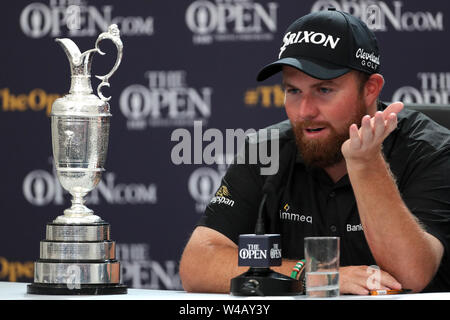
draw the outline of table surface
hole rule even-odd
[[[0,282],[0,300],[204,300],[258,300],[262,299],[275,300],[311,300],[311,298],[307,298],[303,295],[291,296],[277,296],[255,297],[240,297],[227,294],[193,293],[188,293],[184,291],[164,290],[136,289],[129,288],[127,294],[115,295],[103,295],[99,296],[91,295],[43,295],[27,294],[27,287],[28,283],[10,282]],[[363,296],[345,295],[334,298],[319,298],[319,300],[375,300],[379,299],[400,300],[450,300],[450,292],[440,292],[438,293],[424,293],[374,296]]]

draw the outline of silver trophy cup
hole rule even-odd
[[[101,88],[109,85],[108,79],[116,70],[121,62],[123,46],[117,25],[111,25],[106,32],[99,35],[95,44],[95,48],[81,53],[76,44],[70,39],[56,39],[67,55],[71,69],[71,85],[69,93],[53,103],[51,115],[51,125],[53,153],[57,175],[61,184],[72,196],[72,206],[46,226],[46,239],[40,243],[40,258],[35,263],[34,282],[28,286],[28,293],[37,294],[119,294],[127,292],[127,288],[120,281],[120,264],[115,258],[115,242],[110,240],[110,226],[85,205],[84,196],[96,187],[101,178],[107,153],[111,112],[108,99],[102,95]],[[115,64],[110,72],[103,76],[95,76],[102,81],[97,89],[98,97],[93,92],[90,79],[91,62],[95,53],[104,54],[99,48],[99,42],[107,38],[114,43],[118,51]]]

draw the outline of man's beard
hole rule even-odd
[[[333,127],[330,123],[321,121],[314,121],[306,120],[301,122],[293,123],[291,121],[298,149],[306,166],[325,168],[337,164],[343,160],[343,156],[341,150],[342,144],[349,139],[349,128],[351,124],[356,123],[360,128],[362,117],[367,114],[367,107],[365,106],[363,101],[359,100],[359,106],[356,112],[351,116],[346,124],[340,128]],[[330,130],[328,136],[324,139],[309,139],[304,136],[304,129],[308,127],[325,127]]]

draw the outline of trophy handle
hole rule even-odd
[[[119,66],[122,59],[123,49],[123,44],[120,38],[120,32],[116,24],[113,24],[108,27],[108,31],[100,34],[95,44],[95,51],[102,55],[106,54],[100,50],[99,45],[100,42],[105,39],[110,39],[115,45],[117,49],[117,55],[115,63],[113,67],[109,73],[105,75],[101,76],[96,75],[96,77],[102,81],[97,88],[97,92],[99,96],[102,101],[109,101],[112,97],[104,97],[100,89],[105,86],[110,88],[109,79]]]

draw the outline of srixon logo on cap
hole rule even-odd
[[[283,45],[280,49],[279,57],[280,59],[282,54],[286,49],[286,47],[293,44],[302,43],[310,43],[323,46],[328,47],[334,50],[340,40],[340,38],[313,31],[299,31],[295,33],[289,32],[288,31],[285,35],[283,39]]]

